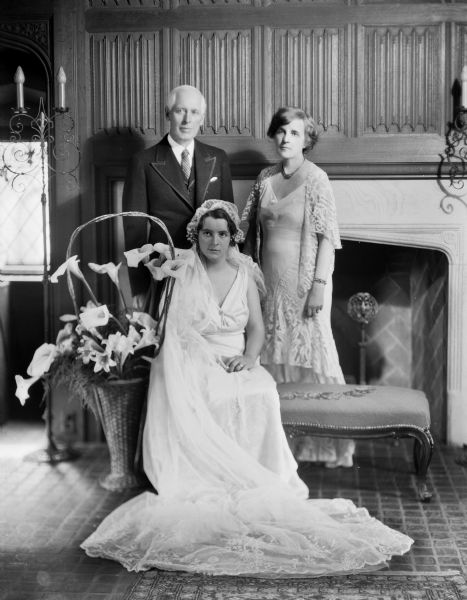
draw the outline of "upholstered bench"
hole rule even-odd
[[[426,476],[433,449],[433,440],[430,430],[430,414],[428,400],[423,392],[402,387],[384,386],[337,385],[315,384],[279,384],[278,389],[280,397],[282,422],[287,435],[291,437],[309,435],[358,439],[385,437],[399,438],[409,437],[414,439],[414,463],[418,481],[418,493],[420,500],[427,502],[432,497],[426,486]]]

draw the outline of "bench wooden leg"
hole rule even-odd
[[[429,431],[417,431],[414,435],[414,441],[413,454],[415,470],[417,478],[417,489],[419,499],[423,502],[428,502],[431,500],[432,494],[428,489],[426,483],[427,470],[431,461],[433,449],[433,440]]]

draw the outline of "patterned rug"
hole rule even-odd
[[[384,572],[343,576],[334,576],[306,579],[263,579],[220,576],[216,577],[193,574],[150,571],[143,574],[126,596],[124,600],[467,600],[467,580],[457,572],[421,573]]]

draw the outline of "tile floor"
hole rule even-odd
[[[79,445],[80,458],[73,462],[63,462],[52,466],[23,460],[33,450],[45,447],[45,438],[42,426],[11,422],[0,429],[0,600],[123,600],[128,589],[138,576],[110,561],[88,558],[79,547],[80,542],[89,534],[106,514],[134,494],[109,492],[99,487],[98,478],[109,469],[105,444]],[[397,445],[390,441],[383,440],[375,442],[358,442],[355,467],[348,469],[328,470],[316,465],[302,464],[299,472],[310,488],[312,497],[346,497],[363,506],[387,524],[407,533],[416,540],[412,551],[403,557],[392,559],[389,569],[399,571],[443,571],[454,569],[467,572],[467,468],[454,463],[461,451],[443,447],[436,448],[429,474],[429,486],[434,495],[430,504],[421,504],[416,497],[415,477],[412,472],[411,443],[404,439]]]

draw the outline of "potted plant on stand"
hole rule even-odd
[[[88,264],[90,269],[100,275],[110,278],[119,298],[118,308],[113,309],[99,302],[81,269],[77,255],[70,255],[73,242],[81,231],[90,224],[117,217],[146,217],[163,228],[169,245],[151,244],[124,253],[129,267],[136,267],[142,260],[156,279],[165,278],[158,266],[165,258],[150,260],[150,254],[162,249],[174,259],[175,254],[171,238],[164,224],[157,218],[138,212],[124,212],[97,217],[77,228],[71,236],[65,261],[50,278],[51,283],[57,283],[60,277],[66,274],[75,313],[60,316],[63,326],[58,333],[55,343],[44,343],[35,352],[27,371],[29,379],[16,374],[16,395],[23,405],[29,396],[29,387],[41,379],[48,390],[64,382],[72,395],[76,394],[98,417],[103,428],[110,454],[110,473],[99,481],[108,490],[120,490],[141,486],[141,479],[136,463],[151,363],[159,351],[163,340],[167,313],[173,286],[173,278],[165,279],[162,297],[157,315],[151,315],[148,310],[135,310],[123,295],[119,275],[122,263]],[[78,307],[74,285],[80,283],[89,298],[85,306]]]

